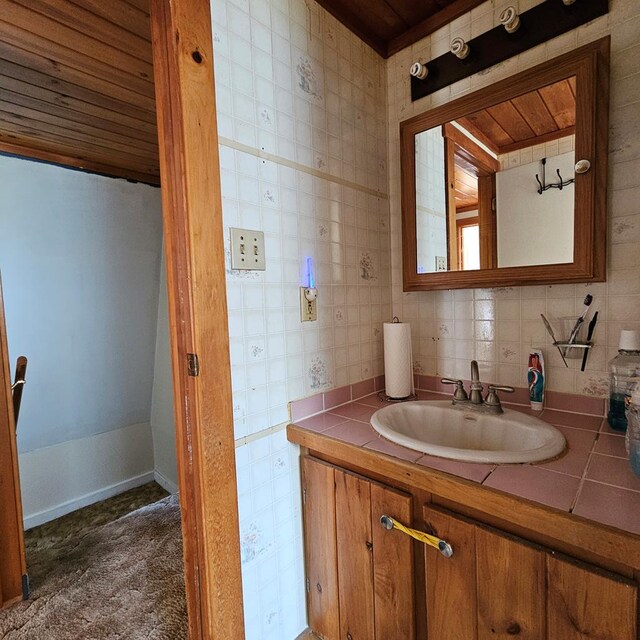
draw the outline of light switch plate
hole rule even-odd
[[[231,268],[235,270],[266,270],[264,235],[263,231],[250,230],[234,228],[230,228],[231,240]]]

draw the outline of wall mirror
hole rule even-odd
[[[403,232],[403,278],[405,291],[550,283],[601,281],[605,280],[609,37],[598,41],[401,123],[402,218]]]

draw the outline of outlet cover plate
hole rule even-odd
[[[231,268],[234,270],[266,270],[264,235],[263,231],[250,230],[234,228],[230,228],[231,242]]]
[[[311,322],[317,320],[317,298],[312,301],[308,301],[305,295],[306,288],[301,286],[300,291],[300,300],[301,318],[301,322]]]

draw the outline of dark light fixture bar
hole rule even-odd
[[[577,0],[567,5],[564,0],[547,0],[519,16],[520,20],[519,28],[510,34],[502,24],[468,42],[469,55],[462,60],[450,52],[421,65],[427,69],[424,79],[411,75],[411,90],[412,102],[425,97],[441,89],[576,28],[609,12],[609,0]]]

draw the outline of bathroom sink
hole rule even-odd
[[[454,407],[450,401],[413,401],[392,405],[376,411],[371,418],[371,424],[378,433],[390,441],[427,454],[462,461],[482,463],[517,463],[536,462],[555,457],[565,449],[565,438],[561,432],[538,418],[508,409],[498,415],[486,413],[458,406]]]

